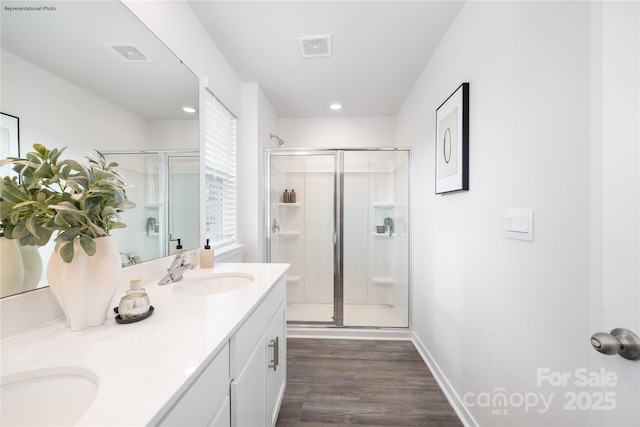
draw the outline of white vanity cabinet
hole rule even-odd
[[[159,425],[164,426],[231,426],[244,427],[275,426],[286,385],[286,339],[285,302],[286,282],[284,276],[269,292],[263,300],[239,327],[230,339],[162,420]]]
[[[272,289],[261,304],[243,324],[230,341],[231,367],[231,425],[239,427],[250,426],[275,426],[286,383],[286,366],[285,279],[283,278]]]
[[[2,337],[0,366],[3,376],[36,372],[55,372],[59,369],[80,369],[79,377],[86,378],[99,386],[92,401],[75,399],[78,411],[84,410],[74,425],[88,426],[109,425],[161,426],[258,427],[274,425],[284,393],[286,374],[285,298],[288,264],[268,263],[217,263],[215,268],[190,271],[178,286],[196,286],[209,277],[222,289],[207,288],[209,293],[184,294],[176,291],[176,284],[157,287],[155,277],[146,288],[155,309],[154,315],[142,322],[122,325],[114,321],[115,313],[110,313],[104,325],[79,332],[70,332],[55,299],[48,288],[3,300],[2,312],[20,314],[35,304],[43,311],[52,313],[45,321]],[[226,292],[225,277],[253,277],[252,283],[241,283]],[[137,271],[120,284],[112,306],[116,306],[130,279],[139,276]],[[123,348],[135,350],[135,361],[122,355]],[[40,411],[52,411],[51,418],[59,413],[56,405]],[[16,298],[21,299],[20,304],[4,305]],[[18,321],[25,325],[32,325],[25,316]],[[151,264],[148,272],[153,272],[161,263]],[[55,316],[53,309],[44,300],[56,305]],[[36,356],[46,353],[46,358]]]
[[[199,376],[191,385],[160,423],[159,426],[199,426],[218,427],[230,425],[229,367],[229,345],[225,344],[223,348],[207,366]]]

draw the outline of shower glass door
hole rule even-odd
[[[269,205],[267,259],[273,263],[282,262],[291,264],[287,277],[287,322],[316,323],[336,324],[336,316],[334,300],[337,280],[336,273],[336,190],[337,186],[336,169],[336,154],[332,152],[279,153],[271,152],[268,156],[267,166],[268,170]]]
[[[343,325],[350,327],[408,327],[409,311],[409,180],[410,151],[406,149],[349,150],[344,152],[342,174],[342,203],[343,275]]]
[[[291,267],[287,276],[287,322],[309,324],[322,323],[340,327],[405,328],[409,326],[409,247],[410,150],[401,148],[372,149],[297,151],[267,150],[266,165],[268,186],[267,261],[289,263]]]

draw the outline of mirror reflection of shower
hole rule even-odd
[[[284,143],[286,142],[276,135],[271,133],[270,136],[271,139],[275,139],[277,142],[279,147],[280,146],[284,145]]]
[[[120,217],[127,225],[126,232],[114,233],[113,237],[120,251],[123,266],[131,265],[171,254],[176,248],[178,238],[184,250],[199,248],[199,152],[192,150],[146,150],[144,151],[127,151],[105,152],[107,159],[117,162],[119,166],[118,170],[132,186],[128,191],[131,199],[141,208],[123,212]]]

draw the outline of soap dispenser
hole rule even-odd
[[[206,239],[206,243],[204,247],[200,253],[200,268],[213,268],[214,264],[214,250],[212,250],[209,244],[209,239]]]
[[[173,254],[178,254],[182,252],[183,252],[183,247],[181,244],[181,239],[177,239],[177,243],[176,247],[173,251]]]
[[[296,203],[296,197],[297,197],[296,193],[294,189],[292,189],[289,196],[289,202],[292,203]]]
[[[290,195],[287,189],[285,189],[283,195],[283,203],[289,203],[290,201]]]

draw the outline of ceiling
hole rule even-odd
[[[463,3],[455,1],[203,1],[192,0],[188,3],[228,60],[243,82],[258,82],[279,117],[284,118],[342,116],[386,116],[395,115],[444,36]],[[302,59],[298,49],[297,37],[327,35],[332,36],[333,56]],[[343,110],[333,111],[327,107],[334,102],[341,102]]]
[[[31,1],[2,1],[1,18],[1,44],[2,48],[89,91],[148,119],[195,119],[198,115],[188,115],[179,109],[183,105],[198,106],[198,93],[199,87],[197,77],[123,5],[118,1],[56,1],[51,4]],[[106,47],[105,43],[123,44],[133,42],[155,62],[141,63],[129,63]],[[44,11],[10,11],[8,7],[35,6],[54,6],[56,10]]]

